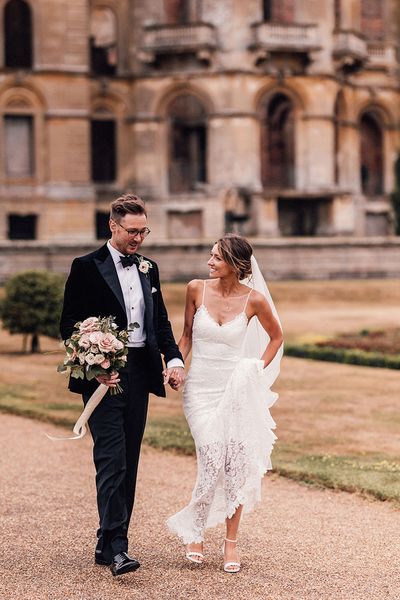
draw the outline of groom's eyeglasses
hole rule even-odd
[[[124,229],[129,236],[134,238],[138,235],[142,238],[144,238],[148,236],[151,230],[147,227],[144,228],[140,230],[138,229],[127,229],[121,225],[121,224],[116,221],[114,221],[117,225]]]

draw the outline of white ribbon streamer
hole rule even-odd
[[[83,438],[87,431],[86,424],[91,415],[109,389],[108,385],[100,384],[98,388],[94,392],[89,399],[85,407],[80,416],[73,427],[73,431],[76,435],[72,437],[67,437],[51,436],[46,433],[45,435],[52,441],[75,440]]]

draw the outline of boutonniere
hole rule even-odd
[[[143,257],[139,256],[138,259],[138,270],[144,274],[148,274],[149,269],[153,268],[153,266],[150,261],[144,259]]]

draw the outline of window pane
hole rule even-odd
[[[108,239],[111,234],[109,226],[109,212],[104,212],[96,211],[96,239]]]
[[[5,135],[5,172],[7,177],[14,178],[21,178],[33,176],[34,170],[33,135],[33,118],[30,116],[9,116],[4,117]]]
[[[112,120],[93,120],[91,124],[91,137],[92,159],[92,180],[95,182],[111,182],[115,180],[116,176],[116,135],[115,122]]]
[[[116,71],[117,61],[117,27],[114,13],[108,8],[97,8],[92,10],[91,15],[90,32],[91,66],[92,72],[98,75],[114,75]]]
[[[5,66],[12,68],[30,68],[32,65],[32,23],[31,10],[28,3],[23,0],[11,0],[5,5],[4,16],[5,59]]]
[[[207,182],[207,171],[206,167],[207,155],[207,141],[206,114],[204,108],[196,97],[185,94],[174,99],[169,108],[170,126],[169,186],[171,192],[194,191],[199,183]]]
[[[8,238],[11,240],[32,240],[36,239],[36,235],[37,215],[21,215],[10,214],[8,217],[8,226],[9,224]]]

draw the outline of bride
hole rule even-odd
[[[184,330],[178,346],[185,360],[192,349],[192,360],[184,390],[184,411],[196,446],[197,464],[197,478],[190,503],[167,521],[168,528],[180,537],[187,546],[186,559],[199,564],[205,560],[203,545],[205,529],[226,521],[226,536],[223,546],[225,572],[236,573],[241,569],[236,544],[241,513],[250,511],[261,498],[261,480],[265,472],[271,468],[270,454],[276,437],[271,430],[275,425],[268,410],[278,396],[269,389],[279,374],[279,365],[283,350],[281,326],[269,292],[247,240],[237,235],[227,234],[213,246],[208,264],[210,272],[208,281],[194,280],[187,285]]]

